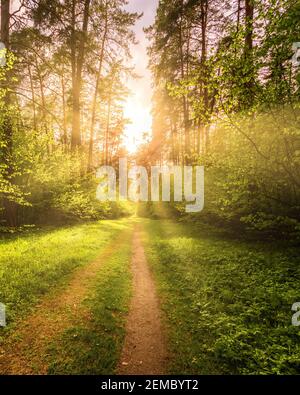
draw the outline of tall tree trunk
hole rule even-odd
[[[9,34],[10,14],[10,0],[1,0],[1,40],[7,49],[9,49]]]
[[[254,0],[245,0],[245,26],[246,30],[245,39],[245,48],[244,50],[246,66],[247,74],[247,81],[245,85],[246,90],[247,94],[248,102],[246,105],[251,107],[253,103],[254,97],[254,75],[253,52],[253,33],[254,25],[253,27],[254,15]]]
[[[88,170],[91,170],[93,161],[94,139],[95,129],[96,117],[97,101],[99,90],[99,88],[102,72],[104,57],[104,53],[107,36],[108,30],[108,17],[107,2],[105,5],[106,9],[105,18],[105,24],[100,53],[99,66],[98,70],[97,75],[95,90],[93,99],[92,110],[91,125],[90,134],[89,149],[88,166]]]
[[[33,116],[34,125],[34,129],[37,130],[37,124],[36,107],[35,92],[34,87],[32,75],[31,71],[31,67],[32,66],[28,65],[28,71],[30,82],[31,94],[32,98]]]
[[[49,141],[49,132],[47,116],[46,109],[46,101],[44,89],[44,84],[43,77],[41,73],[40,68],[38,64],[37,58],[35,56],[36,70],[39,84],[41,100],[41,104],[40,106],[42,113],[42,122],[41,122],[43,130],[44,130],[47,137],[47,152],[49,156],[51,153],[51,145],[52,141]]]
[[[189,109],[188,100],[185,94],[182,99],[183,112],[184,124],[184,139],[185,143],[184,147],[185,149],[184,158],[184,162],[188,164],[191,152],[190,135]],[[181,79],[185,79],[185,62],[184,58],[183,27],[183,12],[184,4],[183,0],[181,2],[181,18],[180,22],[179,41],[180,60],[181,70]]]
[[[254,5],[253,0],[245,0],[245,22],[246,26],[245,47],[245,53],[251,52],[253,48],[253,29],[254,9]]]
[[[238,5],[237,14],[237,33],[238,33],[240,29],[241,13],[241,1],[243,0],[238,0],[237,7]]]
[[[196,153],[199,154],[200,154],[201,146],[201,123],[199,119],[197,122],[196,131],[197,129],[196,144]]]
[[[105,140],[105,165],[108,165],[109,145],[110,126],[111,107],[111,95],[110,93],[108,104],[107,117],[106,121]]]
[[[171,154],[171,158],[174,165],[176,164],[176,124],[177,123],[173,122],[172,116],[170,119],[171,129],[171,150],[172,148]]]
[[[66,108],[66,97],[65,78],[64,69],[63,67],[61,78],[62,99],[63,113],[63,141],[65,152],[67,152],[68,143],[67,128]]]
[[[76,112],[74,96],[75,96],[76,84],[76,77],[77,73],[76,68],[76,16],[76,0],[72,0],[72,10],[71,33],[71,40],[70,44],[71,54],[71,59],[72,81],[72,118],[73,116],[72,122],[71,145],[71,149],[73,149],[79,144],[78,139],[78,132],[76,129],[75,123],[79,121],[75,119],[75,114]],[[79,135],[80,138],[80,132]]]
[[[73,114],[72,127],[72,131],[71,146],[73,150],[77,148],[81,145],[81,127],[80,112],[81,108],[80,103],[81,94],[82,78],[82,74],[84,58],[86,46],[86,41],[88,28],[90,5],[91,0],[85,0],[84,5],[84,9],[83,22],[80,41],[79,44],[77,60],[76,59],[76,39],[75,35],[76,13],[76,6],[75,1],[73,2],[72,15],[72,47],[73,45],[72,53],[73,63],[74,61],[74,52],[75,54],[75,62],[76,66],[74,70],[74,63],[73,66]]]
[[[6,76],[6,80],[3,87],[5,92],[4,103],[5,108],[2,117],[3,127],[5,142],[5,146],[3,149],[4,162],[6,163],[6,169],[3,175],[6,180],[10,183],[13,183],[13,167],[12,163],[13,147],[13,131],[10,113],[11,98],[10,91],[10,73],[8,72]],[[8,51],[10,47],[10,0],[1,0],[1,40]],[[5,213],[5,219],[8,226],[17,226],[17,210],[16,205],[9,197],[5,197],[3,201]]]
[[[111,113],[113,101],[113,93],[115,78],[115,74],[116,70],[113,70],[112,75],[111,83],[108,95],[108,107],[106,123],[105,140],[105,164],[108,165],[109,163],[109,143],[111,139],[110,138],[110,127]]]
[[[202,80],[203,88],[204,114],[203,118],[205,134],[205,148],[207,152],[209,145],[209,128],[205,126],[207,125],[207,118],[209,111],[209,100],[208,87],[207,54],[207,31],[208,9],[208,0],[202,0],[201,3],[201,65],[203,77],[203,82]]]

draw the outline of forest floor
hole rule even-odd
[[[126,338],[118,370],[118,374],[129,375],[139,374],[156,375],[166,374],[167,370],[167,363],[168,357],[165,335],[161,320],[161,314],[156,290],[145,254],[141,234],[141,229],[137,228],[134,233],[133,244],[132,270],[133,272],[133,296],[129,312],[126,328]]]
[[[94,374],[115,371],[119,374],[162,374],[167,372],[167,349],[164,331],[161,322],[161,315],[158,298],[141,239],[141,230],[137,224],[138,220],[127,220],[127,226],[122,222],[119,231],[115,232],[116,222],[107,221],[106,226],[112,225],[112,240],[106,240],[102,250],[97,258],[91,262],[72,270],[61,284],[53,287],[49,284],[49,290],[29,312],[15,322],[3,337],[0,352],[0,374],[54,374],[79,373]],[[117,284],[111,279],[123,273],[123,284],[116,290]],[[83,360],[78,357],[78,353],[84,353],[85,349],[86,354]],[[114,325],[112,321],[117,319],[118,323]],[[102,306],[95,310],[97,303]],[[32,248],[40,248],[38,244]],[[74,228],[68,230],[74,233]],[[108,300],[104,299],[106,293]],[[115,344],[112,348],[112,340]]]
[[[298,250],[294,247],[281,246],[273,243],[245,241],[224,235],[221,231],[202,225],[185,224],[169,220],[153,220],[133,217],[129,219],[106,221],[64,228],[37,231],[0,240],[0,302],[7,304],[8,327],[0,329],[0,374],[173,374],[300,373],[299,330],[291,325],[291,305],[299,299],[298,285],[300,277]]]

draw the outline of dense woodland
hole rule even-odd
[[[300,2],[291,0],[242,0],[230,1],[208,0],[160,0],[155,23],[144,30],[150,40],[149,55],[154,87],[153,106],[153,139],[137,152],[137,161],[146,165],[163,162],[204,165],[206,169],[205,210],[196,219],[229,226],[233,229],[249,228],[258,230],[263,234],[299,236],[300,186],[299,105],[299,64],[292,61],[294,54],[293,43],[300,41]],[[8,0],[1,0],[1,39],[7,49],[7,66],[1,68],[1,152],[0,185],[3,225],[13,227],[48,220],[45,216],[65,220],[72,217],[84,219],[102,218],[111,215],[122,215],[119,205],[101,204],[95,200],[95,170],[99,164],[111,164],[126,153],[121,140],[127,120],[123,116],[122,103],[127,94],[126,76],[135,72],[129,67],[130,46],[136,42],[131,28],[140,16],[124,10],[125,0],[21,1],[18,8],[13,9]],[[175,205],[174,215],[183,215],[183,206]]]
[[[11,0],[2,0],[1,5],[1,39],[7,49],[7,66],[1,69],[1,158],[0,187],[4,224],[10,227],[47,220],[52,214],[57,220],[72,217],[84,219],[103,218],[113,211],[112,207],[98,203],[95,197],[95,179],[92,171],[101,163],[110,163],[122,153],[121,138],[127,121],[124,117],[122,104],[128,92],[124,82],[127,75],[133,72],[126,61],[130,56],[129,48],[136,40],[131,28],[140,16],[125,11],[126,0],[82,1],[21,1],[14,13]]]
[[[300,0],[159,0],[155,21],[143,30],[149,41],[148,52],[153,88],[147,95],[153,95],[153,135],[133,155],[126,152],[125,130],[129,121],[125,116],[126,98],[130,97],[128,78],[138,78],[130,53],[137,40],[134,26],[143,16],[131,11],[126,0],[1,0],[1,40],[5,45],[0,66],[0,374],[112,375],[131,367],[133,374],[251,374],[300,374],[299,311],[300,163],[300,59],[296,52],[297,42],[300,48]],[[112,165],[117,169],[118,160],[127,156],[129,164],[136,163],[149,167],[156,164],[200,165],[205,167],[205,209],[192,215],[185,212],[186,202],[129,203],[125,202],[101,202],[96,199],[97,180],[96,171],[100,165]],[[135,362],[122,355],[123,345],[132,347],[127,353]],[[6,323],[1,327],[1,309],[4,305]],[[148,356],[157,370],[149,370]],[[167,358],[160,355],[164,347],[169,353]],[[152,0],[137,0],[144,4]]]
[[[242,225],[270,233],[299,233],[299,187],[300,183],[299,152],[299,64],[293,62],[293,43],[300,40],[300,2],[288,0],[255,1],[251,0],[228,1],[208,0],[172,0],[160,1],[155,24],[146,30],[152,43],[149,52],[155,84],[153,141],[150,148],[145,146],[145,152],[156,153],[158,160],[169,160],[177,163],[204,164],[206,168],[206,208],[204,217],[214,222],[228,223],[238,228]]]

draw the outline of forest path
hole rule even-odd
[[[97,259],[83,267],[76,269],[63,289],[59,288],[44,297],[31,314],[24,319],[16,323],[13,332],[5,339],[5,343],[1,344],[0,353],[0,374],[19,375],[44,374],[48,374],[48,347],[51,342],[62,334],[67,329],[81,322],[88,322],[90,319],[90,312],[83,303],[95,281],[95,277],[100,270],[104,262],[110,258],[116,251],[116,244],[120,249],[126,241],[125,232],[121,231],[113,240],[109,242]]]
[[[145,254],[144,248],[142,242],[142,233],[141,228],[137,226],[134,233],[133,242],[132,270],[133,276],[133,295],[130,307],[126,328],[126,336],[122,354],[117,371],[120,375],[151,375],[165,374],[167,370],[167,362],[168,356],[164,332],[161,321],[161,313],[155,287]]]

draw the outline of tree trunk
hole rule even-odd
[[[73,112],[72,131],[71,146],[74,151],[77,148],[81,145],[81,127],[80,112],[81,108],[80,103],[81,94],[82,78],[82,74],[84,58],[86,46],[85,47],[86,41],[88,28],[90,5],[90,0],[85,0],[84,7],[83,23],[79,45],[77,60],[76,59],[76,39],[75,35],[76,13],[76,6],[75,1],[73,1],[72,10],[72,53],[73,85]],[[74,59],[76,66],[74,70]]]
[[[253,0],[245,0],[245,25],[246,29],[245,42],[245,47],[244,51],[247,74],[247,81],[245,85],[247,97],[247,101],[246,106],[251,107],[253,103],[254,97],[254,75],[253,52],[253,31],[254,9],[254,4]]]
[[[106,123],[105,140],[105,165],[108,165],[109,145],[110,126],[111,107],[111,103],[112,101],[111,96],[111,92],[109,96],[108,106]]]
[[[65,152],[67,152],[68,144],[67,127],[66,108],[66,93],[65,82],[64,69],[63,67],[61,78],[62,97],[63,115],[63,141]]]
[[[6,145],[3,149],[3,157],[7,167],[3,175],[6,180],[10,183],[13,183],[13,167],[12,163],[13,147],[13,131],[11,119],[9,111],[10,111],[11,97],[9,89],[10,87],[10,76],[7,72],[5,85],[3,86],[5,93],[4,100],[5,110],[2,117],[4,136]],[[10,0],[1,0],[1,40],[8,51],[10,47],[10,32],[9,28],[10,24]],[[17,208],[15,202],[6,196],[3,200],[5,215],[5,219],[8,226],[16,227],[17,223]]]
[[[73,116],[72,122],[71,145],[71,149],[73,149],[79,144],[78,137],[78,132],[75,125],[78,120],[75,119],[76,109],[74,97],[76,88],[76,77],[77,73],[76,68],[76,0],[72,0],[72,10],[71,33],[70,47],[71,51],[71,59],[72,81],[72,118]],[[80,132],[79,135],[80,138]]]
[[[189,162],[190,154],[191,150],[190,149],[190,131],[189,112],[189,108],[188,101],[186,95],[184,95],[182,99],[184,127],[184,137],[185,143],[184,147],[185,149],[184,158],[184,162],[187,163]],[[180,58],[181,72],[181,79],[185,79],[185,70],[184,68],[185,64],[184,60],[183,35],[183,12],[184,12],[183,8],[184,4],[182,0],[181,2],[181,18],[180,22],[179,41]]]
[[[34,125],[34,129],[37,130],[37,123],[36,110],[36,106],[35,93],[33,81],[31,70],[31,67],[29,63],[28,66],[28,71],[30,82],[31,94],[32,98],[33,116]]]
[[[203,79],[202,77],[203,91],[203,95],[204,109],[203,120],[205,131],[205,148],[207,152],[209,145],[209,128],[207,128],[207,123],[208,119],[207,119],[209,111],[209,100],[208,87],[207,54],[207,34],[208,4],[208,0],[202,0],[201,3],[201,64]]]
[[[241,13],[241,1],[243,0],[238,0],[238,4],[236,5],[238,5],[237,14],[237,33],[238,33],[240,29]]]
[[[171,128],[171,146],[172,150],[171,154],[171,158],[174,165],[176,164],[176,140],[175,142],[176,136],[176,126],[175,121],[174,123],[171,116],[170,120]]]
[[[10,14],[10,0],[1,0],[1,40],[7,49],[9,49],[9,34]]]
[[[35,56],[36,69],[39,85],[41,101],[41,105],[40,106],[42,114],[42,120],[41,124],[44,131],[47,137],[47,152],[49,156],[51,153],[51,147],[52,141],[49,141],[49,132],[47,116],[46,105],[46,101],[44,87],[44,82],[39,65],[38,64],[37,58]]]
[[[107,2],[105,5],[106,8],[104,32],[101,47],[99,65],[94,95],[92,107],[91,127],[90,132],[89,151],[88,166],[88,170],[90,171],[92,167],[93,160],[94,140],[95,129],[96,117],[97,101],[101,77],[104,58],[104,53],[107,36],[108,30],[108,19]]]
[[[245,22],[246,26],[245,47],[245,53],[248,53],[252,51],[253,47],[253,29],[254,9],[254,5],[253,0],[245,0]]]

